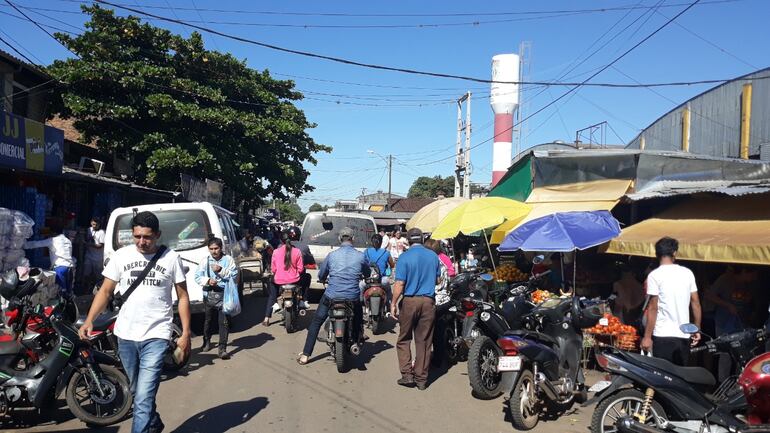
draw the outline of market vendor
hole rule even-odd
[[[642,308],[645,300],[645,295],[643,286],[638,280],[634,274],[633,270],[626,264],[620,265],[620,278],[613,283],[613,292],[616,296],[613,309],[613,313],[620,318],[623,323],[629,325],[637,326],[641,325]]]

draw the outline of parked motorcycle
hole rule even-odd
[[[611,382],[601,384],[594,399],[599,401],[592,418],[591,429],[593,433],[608,433],[617,431],[619,418],[632,417],[633,421],[622,426],[640,432],[657,429],[682,433],[707,431],[713,433],[724,433],[747,427],[749,419],[766,422],[768,415],[766,404],[770,387],[767,383],[767,375],[770,371],[770,357],[763,355],[749,363],[753,355],[763,349],[767,334],[765,330],[747,330],[713,339],[702,346],[691,349],[692,352],[729,353],[734,361],[736,374],[719,384],[709,370],[699,367],[680,367],[666,360],[622,351],[609,347],[603,349],[596,356],[598,364],[613,375]],[[699,331],[692,323],[681,327],[683,332],[692,334]],[[739,381],[737,373],[746,365]]]
[[[40,409],[48,407],[64,392],[68,407],[74,416],[91,426],[107,426],[121,421],[130,412],[132,401],[128,378],[118,367],[119,360],[93,349],[89,343],[79,339],[77,329],[62,317],[63,303],[53,308],[50,316],[38,317],[52,328],[58,338],[53,350],[38,363],[20,370],[19,359],[25,356],[28,349],[17,340],[0,342],[0,415],[8,414],[15,407],[34,407]]]
[[[349,300],[330,300],[331,303],[328,315],[329,319],[326,323],[327,331],[327,343],[330,349],[330,352],[335,359],[338,372],[342,373],[348,371],[350,362],[349,358],[350,354],[358,356],[360,353],[360,345],[356,336],[360,333],[360,330],[356,330],[354,324],[354,302]]]
[[[494,399],[503,394],[504,390],[502,375],[498,370],[498,358],[503,355],[501,348],[495,342],[507,332],[523,328],[524,318],[536,307],[531,301],[529,295],[537,289],[545,273],[533,276],[526,284],[487,290],[488,301],[479,301],[477,291],[471,292],[471,297],[474,307],[467,312],[465,322],[465,332],[473,338],[468,352],[468,374],[470,383],[474,396],[481,399]]]
[[[301,286],[297,284],[287,284],[279,286],[279,291],[280,297],[278,303],[282,308],[281,312],[284,319],[284,326],[287,333],[293,333],[297,328],[298,316],[305,316],[307,310],[300,308],[301,294]]]
[[[508,331],[496,341],[503,354],[498,360],[497,370],[501,375],[501,381],[510,392],[508,403],[513,425],[520,430],[530,430],[538,424],[542,412],[546,411],[549,416],[558,416],[567,410],[577,401],[585,401],[586,394],[580,358],[583,340],[582,329],[596,324],[602,316],[601,309],[594,305],[584,305],[578,297],[545,300],[524,317],[524,329]]]
[[[387,311],[388,295],[386,291],[382,286],[382,278],[376,265],[372,265],[370,275],[365,280],[366,287],[364,293],[364,309],[367,319],[367,326],[371,329],[374,334],[379,334],[383,332],[384,322],[387,315]]]

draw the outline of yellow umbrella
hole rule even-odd
[[[435,201],[425,206],[418,211],[414,215],[406,224],[406,228],[409,229],[416,227],[427,233],[431,233],[446,216],[451,211],[468,200],[467,198],[459,197],[451,197]]]
[[[468,234],[499,225],[506,221],[523,219],[530,212],[531,207],[524,203],[500,197],[485,197],[468,201],[455,208],[444,218],[432,233],[432,238],[441,239],[454,237],[461,233]]]

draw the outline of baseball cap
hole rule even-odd
[[[423,232],[418,228],[410,228],[407,233],[407,237],[410,242],[422,242],[423,240]]]
[[[340,239],[344,237],[354,238],[354,233],[352,229],[348,227],[344,227],[339,231],[339,235]]]

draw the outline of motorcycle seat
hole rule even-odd
[[[546,334],[526,330],[522,330],[510,330],[505,332],[504,335],[518,336],[518,337],[534,339],[546,342],[554,345],[558,345],[558,341],[554,338]]]
[[[22,349],[22,345],[18,341],[14,340],[12,341],[6,341],[0,342],[0,355],[11,355],[19,353]]]
[[[715,376],[708,370],[701,367],[684,367],[678,366],[665,359],[651,357],[629,352],[626,352],[626,355],[636,362],[652,367],[659,370],[676,376],[686,381],[697,385],[712,386],[716,384]]]

